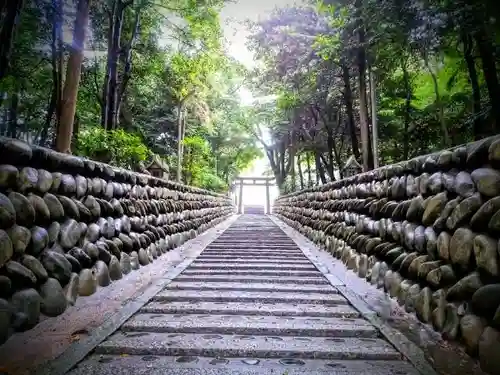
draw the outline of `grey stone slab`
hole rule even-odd
[[[285,270],[249,270],[233,269],[229,270],[221,269],[205,269],[201,270],[195,269],[187,269],[181,275],[249,275],[272,276],[276,276],[317,277],[322,276],[321,272],[317,271],[307,271]]]
[[[200,262],[196,261],[191,264],[190,269],[215,269],[219,268],[226,269],[260,269],[277,270],[281,269],[288,270],[317,270],[312,264],[313,263],[305,264],[288,265],[272,264],[249,263],[243,264],[234,264],[230,262],[224,263],[218,263]]]
[[[223,302],[246,302],[287,303],[297,304],[304,303],[309,303],[331,305],[346,304],[348,300],[335,293],[329,294],[290,292],[271,292],[229,291],[196,291],[174,290],[164,290],[153,297],[153,301],[200,301]]]
[[[285,374],[290,375],[411,375],[419,374],[407,362],[394,360],[365,361],[361,360],[316,360],[304,359],[286,360],[258,358],[259,359],[241,358],[186,357],[141,355],[135,356],[101,355],[92,355],[68,374],[71,375],[86,375],[90,374],[111,375],[281,375]]]
[[[333,359],[400,360],[400,355],[393,347],[383,340],[371,338],[358,338],[318,337],[314,338],[286,336],[249,336],[205,334],[183,334],[161,333],[131,332],[117,332],[107,340],[99,345],[94,352],[98,354],[158,355],[179,356],[204,356],[284,358]]]
[[[234,302],[173,302],[152,302],[144,306],[140,311],[144,313],[181,314],[195,314],[258,315],[293,316],[324,317],[334,317],[355,318],[361,316],[355,309],[348,305],[338,305],[332,306],[316,304],[288,304],[284,303]]]
[[[367,321],[357,318],[342,318],[297,316],[293,317],[282,316],[232,315],[186,314],[169,314],[141,313],[135,315],[120,328],[125,331],[143,331],[159,333],[161,332],[172,333],[222,334],[284,336],[340,337],[356,337],[377,338],[378,332]]]
[[[318,285],[330,285],[325,277],[308,277],[286,276],[273,276],[265,275],[267,276],[251,275],[246,276],[244,275],[235,275],[230,273],[225,275],[210,275],[188,274],[183,273],[174,280],[178,282],[181,281],[200,281],[223,282],[228,283],[232,282],[241,283],[256,283],[261,282],[281,284]]]
[[[312,265],[310,261],[307,258],[303,259],[271,259],[273,258],[267,259],[259,259],[253,258],[251,260],[252,264],[276,264],[274,263],[283,264],[289,264],[293,265],[298,264]],[[221,258],[214,256],[210,257],[197,257],[197,263],[224,263],[231,262],[232,264],[247,263],[249,262],[249,259],[243,259],[235,257],[231,258],[229,257]]]
[[[225,282],[203,281],[179,281],[176,280],[168,285],[168,289],[173,290],[217,290],[222,291],[226,290],[233,291],[245,291],[276,292],[293,292],[329,294],[338,292],[330,285],[309,285],[287,284],[268,283],[264,282],[246,283],[239,283],[234,281],[229,283]]]
[[[304,255],[298,254],[286,254],[264,253],[232,252],[218,251],[208,250],[210,251],[205,251],[197,258],[200,259],[211,258],[216,257],[219,259],[231,259],[235,258],[242,259],[296,259],[302,260],[307,259]]]

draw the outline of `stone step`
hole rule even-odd
[[[317,337],[311,338],[287,336],[282,337],[270,336],[247,336],[204,334],[182,334],[138,332],[117,332],[97,347],[94,353],[101,354],[134,355],[200,356],[218,357],[283,358],[320,359],[336,359],[393,360],[398,360],[402,357],[393,347],[383,340],[371,338],[335,337]]]
[[[281,284],[316,285],[330,285],[325,277],[301,277],[279,276],[243,276],[230,274],[224,275],[206,275],[192,274],[186,275],[183,273],[174,280],[177,281],[187,281],[191,282],[204,281],[230,283],[256,283],[261,282]]]
[[[200,254],[205,255],[209,254],[220,255],[235,255],[258,256],[263,256],[286,257],[290,256],[297,257],[304,257],[303,253],[299,251],[272,251],[264,250],[246,249],[248,250],[242,249],[219,249],[207,248]]]
[[[250,253],[238,253],[220,252],[210,251],[203,251],[197,259],[213,258],[222,259],[260,259],[264,259],[275,260],[280,259],[287,260],[308,260],[308,258],[303,255],[282,255],[272,254]]]
[[[330,294],[338,292],[330,285],[307,285],[272,283],[263,282],[247,283],[243,283],[233,282],[229,283],[208,281],[184,281],[176,279],[166,287],[170,290],[199,290],[210,291],[208,290],[222,291],[226,290],[231,291],[248,291],[271,292],[293,292]]]
[[[289,245],[291,246],[281,246],[274,244],[265,245],[251,244],[224,244],[213,243],[207,246],[207,248],[235,249],[247,249],[273,251],[300,251],[300,249],[295,246]]]
[[[134,331],[164,333],[226,334],[231,335],[302,336],[323,337],[356,337],[375,338],[379,336],[377,330],[365,320],[357,318],[298,317],[277,316],[233,315],[161,314],[141,313],[134,316],[121,327],[122,331]]]
[[[142,313],[181,314],[209,314],[242,315],[263,315],[286,316],[330,317],[355,318],[361,316],[353,307],[346,305],[340,305],[332,306],[316,304],[304,304],[268,303],[248,302],[244,303],[238,302],[180,302],[170,301],[168,302],[152,302],[148,304],[141,309]]]
[[[290,292],[263,292],[241,291],[196,291],[174,290],[164,290],[151,299],[154,301],[194,301],[217,302],[254,302],[277,303],[288,303],[297,304],[304,303],[308,304],[312,303],[315,304],[332,305],[347,304],[347,300],[339,294],[333,292],[330,294]]]
[[[417,371],[406,362],[399,360],[379,360],[375,361],[359,360],[331,360],[288,358],[281,359],[275,358],[271,359],[259,358],[229,357],[172,356],[136,355],[121,356],[117,355],[101,355],[95,354],[82,362],[68,375],[84,375],[93,374],[110,375],[114,374],[141,375],[241,375],[333,375],[420,375]]]
[[[189,267],[191,269],[201,270],[202,269],[223,269],[230,270],[228,269],[236,270],[234,269],[245,270],[253,270],[257,269],[262,270],[317,270],[311,263],[307,264],[284,265],[278,264],[266,264],[254,263],[238,264],[234,264],[230,262],[213,263],[205,262],[199,262],[195,260]]]
[[[201,270],[191,269],[187,269],[181,275],[243,275],[274,276],[315,277],[319,277],[323,275],[319,270],[312,271],[281,270],[245,270],[237,269],[231,270],[217,269],[213,270],[207,269]]]
[[[281,264],[288,264],[292,265],[297,264],[313,265],[308,259],[304,257],[303,259],[286,259],[288,258],[280,259],[253,259],[251,263],[258,264],[256,263],[263,264],[272,264],[276,263]],[[208,257],[198,257],[196,260],[197,263],[224,263],[231,262],[232,264],[247,263],[250,261],[247,259],[238,259],[237,257],[222,259],[218,257]]]

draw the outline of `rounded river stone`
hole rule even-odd
[[[42,299],[41,304],[41,312],[46,315],[50,317],[54,317],[59,315],[63,313],[66,309],[67,305],[67,301],[63,289],[60,284],[59,281],[53,278],[49,278],[44,284],[40,286],[40,295]]]

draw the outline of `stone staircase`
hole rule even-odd
[[[88,357],[69,372],[73,375],[95,374],[202,375],[206,374],[265,375],[319,374],[414,375],[420,373],[365,320],[309,260],[289,237],[267,216],[247,214],[240,217],[220,237],[210,244],[192,264],[126,322],[120,329],[100,344]]]

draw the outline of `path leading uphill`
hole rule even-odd
[[[318,374],[415,375],[419,373],[341,294],[302,252],[294,242],[268,217],[263,215],[243,215],[203,251],[193,263],[133,316],[117,331],[96,347],[95,351],[68,373],[72,375],[98,374],[199,375],[205,374],[266,375]]]

